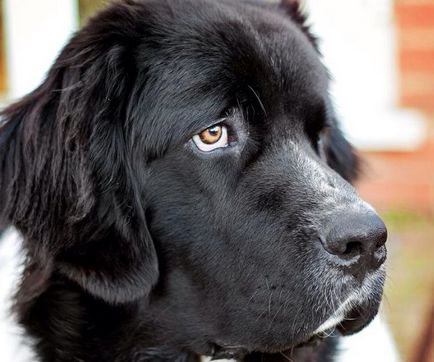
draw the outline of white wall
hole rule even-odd
[[[393,0],[305,0],[306,9],[310,15],[309,20],[313,30],[321,39],[321,47],[325,62],[334,77],[332,92],[344,130],[352,142],[361,149],[413,149],[419,146],[425,137],[425,123],[417,112],[397,108],[398,100],[398,86],[397,53],[393,11]]]
[[[14,99],[27,93],[39,85],[62,47],[78,27],[78,6],[76,0],[4,0],[4,14],[6,53],[9,91],[8,98]]]

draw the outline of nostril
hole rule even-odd
[[[376,249],[378,249],[385,245],[388,236],[386,227],[380,218],[381,225],[378,228],[377,233],[376,231],[377,236],[376,245],[375,243]]]
[[[353,257],[361,254],[363,250],[361,242],[353,241],[347,243],[345,250],[343,253],[343,255],[349,257]]]
[[[377,242],[375,246],[376,249],[379,249],[384,246],[385,242],[381,241],[382,242]]]
[[[377,268],[381,266],[386,260],[387,254],[387,250],[385,246],[383,245],[382,245],[375,251],[373,260],[374,264],[374,268]]]
[[[320,237],[321,243],[323,247],[328,253],[339,257],[344,260],[348,260],[358,256],[363,253],[363,247],[361,243],[357,241],[345,240],[340,240],[335,238],[331,241]]]

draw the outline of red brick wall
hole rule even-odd
[[[434,110],[434,0],[395,0],[395,9],[398,39],[400,79],[400,98],[402,106],[416,107],[430,111]]]
[[[434,216],[434,134],[419,150],[412,152],[366,152],[362,154],[366,162],[364,175],[361,180],[358,186],[359,191],[364,198],[382,211],[399,210],[409,211]],[[432,120],[434,122],[434,114]]]

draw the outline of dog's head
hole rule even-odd
[[[294,0],[277,5],[267,3],[193,0],[163,2],[130,0],[110,6],[71,39],[38,89],[3,112],[5,122],[1,130],[1,217],[22,231],[34,271],[43,269],[46,275],[63,275],[93,296],[113,304],[132,303],[144,305],[143,322],[151,320],[166,342],[208,355],[212,350],[238,348],[250,351],[282,351],[338,325],[343,333],[353,333],[367,324],[377,312],[383,289],[386,229],[372,208],[360,199],[350,182],[356,177],[359,160],[339,130],[328,91],[329,77]]]

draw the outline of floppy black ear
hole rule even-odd
[[[323,140],[324,149],[328,165],[342,176],[346,180],[351,183],[356,181],[360,171],[360,165],[361,163],[360,159],[352,145],[346,140],[339,127],[337,121],[334,121],[332,125],[328,130]]]
[[[132,167],[130,140],[125,129],[126,115],[136,73],[133,50],[139,35],[131,18],[137,14],[136,4],[131,1],[111,7],[80,31],[63,50],[40,87],[2,112],[2,125],[0,129],[0,220],[16,226],[22,233],[31,259],[43,267],[50,265],[53,271],[68,277],[79,284],[90,293],[111,302],[130,301],[147,294],[156,282],[158,275],[158,266],[156,252],[146,225],[145,212],[136,167]]]

